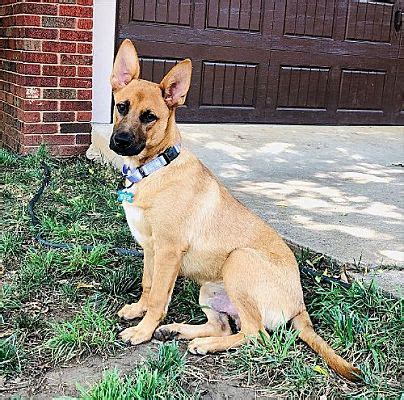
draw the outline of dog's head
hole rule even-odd
[[[140,67],[136,49],[130,40],[126,39],[121,45],[116,56],[111,77],[111,83],[115,102],[114,115],[114,124],[113,133],[110,140],[110,148],[118,154],[126,156],[135,156],[141,159],[152,157],[164,147],[164,143],[167,139],[167,134],[175,116],[174,110],[178,106],[184,104],[191,80],[192,65],[189,59],[184,60],[176,65],[170,70],[159,84],[139,79]]]

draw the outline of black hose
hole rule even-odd
[[[44,171],[44,176],[41,185],[31,200],[28,205],[28,212],[31,218],[32,225],[36,231],[35,238],[38,243],[43,246],[48,248],[63,249],[70,249],[78,247],[86,251],[91,251],[96,246],[88,245],[84,245],[78,246],[74,244],[66,243],[54,243],[44,239],[39,231],[40,222],[35,213],[35,205],[42,195],[45,189],[49,185],[51,178],[51,174],[49,166],[43,161],[41,161],[41,165]],[[319,277],[323,280],[331,284],[337,284],[347,289],[351,287],[351,284],[336,278],[330,277],[319,272],[311,268],[300,266],[300,270],[302,273],[311,277]],[[137,250],[116,247],[111,249],[114,252],[119,255],[129,255],[139,257],[143,257],[143,253]]]
[[[42,195],[46,187],[50,184],[51,174],[49,166],[43,161],[41,161],[41,165],[44,171],[44,176],[41,185],[33,197],[30,201],[28,205],[28,212],[31,218],[32,225],[36,231],[35,238],[38,243],[43,246],[48,248],[63,249],[70,249],[78,247],[86,251],[91,251],[96,246],[90,245],[84,245],[78,246],[74,244],[66,243],[54,243],[49,241],[42,237],[42,236],[38,229],[40,225],[39,219],[35,213],[35,205],[38,201]],[[117,247],[110,249],[119,255],[130,255],[138,257],[143,257],[143,253],[136,250]]]

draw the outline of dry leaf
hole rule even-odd
[[[78,282],[76,286],[78,289],[83,288],[87,289],[88,288],[94,288],[94,285],[92,284],[87,284],[82,282]]]
[[[314,366],[313,369],[314,371],[326,376],[328,376],[328,372],[320,366],[318,365]]]
[[[346,267],[344,264],[342,267],[341,275],[340,273],[340,278],[339,278],[342,282],[349,283],[348,277],[346,273]]]

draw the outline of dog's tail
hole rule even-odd
[[[324,359],[328,366],[338,373],[340,375],[352,381],[358,381],[361,376],[361,371],[335,353],[335,352],[314,330],[308,313],[304,310],[291,320],[294,328],[300,332],[299,337],[305,342],[317,353]]]

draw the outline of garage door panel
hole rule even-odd
[[[177,64],[181,60],[169,58],[153,58],[141,57],[139,58],[141,70],[141,79],[149,80],[153,82],[159,83],[168,71]]]
[[[312,56],[300,53],[291,53],[279,51],[271,51],[271,65],[268,76],[267,105],[270,111],[272,117],[281,116],[287,119],[286,115],[292,115],[298,111],[302,123],[307,123],[318,118],[312,115],[321,114],[323,119],[332,118],[333,113],[331,100],[335,87],[332,76],[332,59],[319,55]]]
[[[386,71],[357,70],[347,69],[342,69],[340,85],[339,104],[338,110],[370,110],[374,111],[378,110],[382,111],[384,92],[385,94],[386,76]]]
[[[348,8],[346,36],[346,39],[390,43],[391,22],[393,17],[394,3],[383,1],[376,1],[370,0],[366,1],[360,0],[350,0]]]
[[[285,21],[283,34],[288,35],[300,36],[319,37],[332,37],[334,18],[334,12],[335,0],[287,0],[285,5],[284,18]]]
[[[215,28],[231,30],[255,32],[261,31],[261,21],[264,9],[262,0],[209,0],[207,7],[207,28]]]
[[[132,10],[131,17],[131,21],[181,25],[191,25],[192,9],[193,2],[189,0],[150,0],[146,1],[142,0],[133,0],[131,10]]]
[[[202,106],[241,107],[254,107],[256,100],[256,82],[258,71],[258,64],[240,64],[219,62],[203,61],[202,66],[201,99],[200,103]]]

